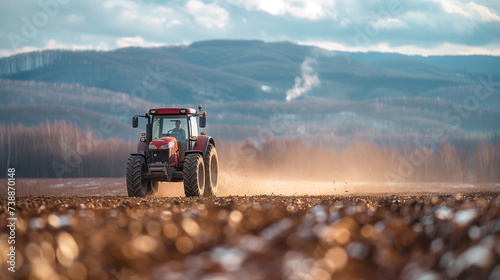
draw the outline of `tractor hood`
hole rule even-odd
[[[173,150],[177,150],[177,139],[174,137],[166,136],[168,137],[164,137],[156,139],[150,142],[149,147],[150,150],[157,150],[155,149],[161,150],[165,150],[173,148],[176,148]]]

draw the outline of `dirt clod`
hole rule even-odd
[[[451,279],[498,279],[500,274],[500,200],[495,192],[446,195],[405,195],[307,196],[259,196],[204,198],[130,198],[119,196],[93,197],[18,197],[16,203],[17,222],[16,237],[17,266],[15,274],[7,271],[6,254],[1,254],[1,279],[186,279]],[[7,199],[0,198],[0,226],[5,230],[7,221]],[[8,232],[3,229],[0,238],[0,250],[6,253]]]

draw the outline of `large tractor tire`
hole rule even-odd
[[[148,192],[148,188],[149,180],[143,179],[143,174],[147,172],[147,168],[145,160],[143,156],[137,155],[130,155],[127,161],[126,173],[127,191],[129,197],[145,197]]]
[[[184,189],[186,197],[199,196],[204,193],[205,185],[205,168],[203,158],[201,154],[194,153],[192,154],[187,154],[185,157],[183,167],[183,173]]]
[[[218,157],[216,149],[214,145],[210,143],[207,148],[204,158],[205,168],[205,189],[204,196],[216,196],[218,188]]]

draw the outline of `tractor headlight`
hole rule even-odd
[[[168,143],[163,145],[158,148],[160,149],[169,149],[174,146],[174,142],[170,142]]]
[[[141,137],[140,140],[142,142],[146,142],[146,137]]]
[[[153,144],[149,144],[149,149],[151,150],[155,150],[158,148]]]

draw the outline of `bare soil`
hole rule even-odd
[[[220,198],[183,198],[182,184],[162,184],[158,197],[142,198],[127,198],[124,179],[68,179],[52,180],[18,179],[16,203],[16,273],[8,271],[7,255],[9,251],[8,210],[5,190],[0,191],[0,279],[410,279],[500,279],[500,190],[497,184],[480,185],[456,184],[387,184],[340,182],[320,182],[249,181],[244,178],[234,178],[234,184],[228,184],[229,178],[222,177]]]

